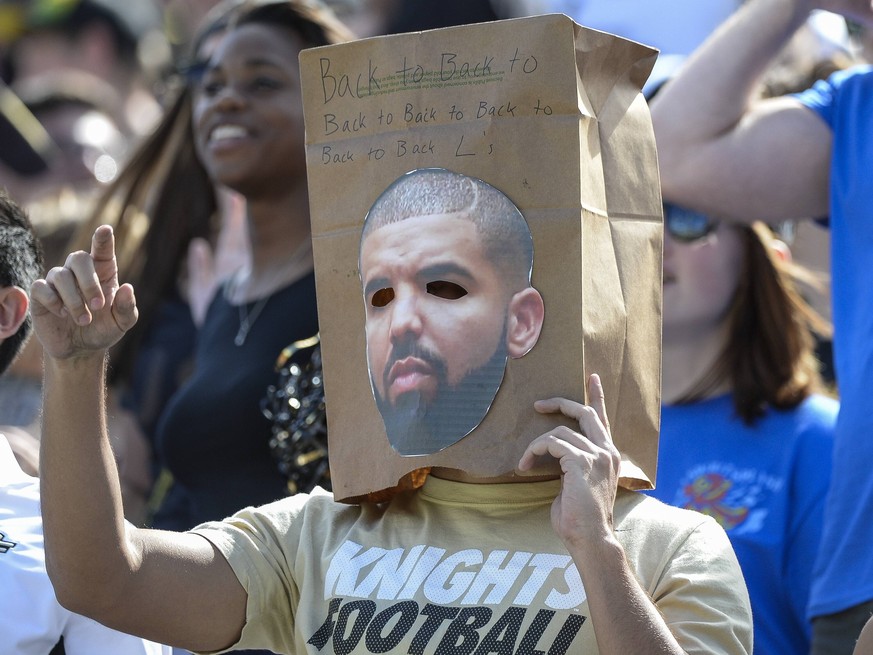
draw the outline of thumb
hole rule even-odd
[[[119,288],[115,295],[112,307],[112,315],[117,325],[122,332],[126,332],[132,328],[136,323],[138,319],[138,312],[133,286],[126,283]]]

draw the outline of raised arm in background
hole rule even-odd
[[[659,153],[662,187],[665,199],[717,216],[740,221],[787,219],[827,215],[832,132],[818,116],[791,97],[756,99],[757,85],[766,68],[814,9],[826,9],[869,24],[873,21],[873,4],[868,0],[751,0],[726,21],[692,56],[652,102],[652,115]]]

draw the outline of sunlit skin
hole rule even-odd
[[[281,193],[291,177],[305,174],[303,109],[297,56],[303,44],[295,34],[281,28],[252,23],[231,31],[218,45],[195,92],[193,118],[198,154],[212,177],[227,186],[246,195],[256,191]]]
[[[366,329],[368,361],[376,392],[393,404],[403,393],[418,390],[426,402],[432,401],[438,393],[438,379],[432,363],[412,354],[395,359],[397,344],[413,342],[444,362],[446,379],[450,387],[459,383],[467,372],[480,366],[492,356],[505,335],[508,302],[511,295],[493,265],[486,257],[474,224],[466,219],[442,214],[412,218],[379,228],[363,241],[361,253],[361,267],[366,307]]]

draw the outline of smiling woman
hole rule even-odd
[[[344,31],[325,10],[294,2],[271,2],[246,5],[231,17],[227,28],[193,87],[192,120],[196,154],[212,180],[237,192],[245,201],[245,230],[251,255],[247,264],[234,273],[212,300],[199,335],[194,368],[190,378],[170,400],[157,427],[157,447],[176,484],[169,504],[155,516],[155,526],[184,529],[206,520],[221,518],[244,506],[272,501],[288,493],[285,481],[269,451],[270,424],[260,411],[260,404],[275,376],[274,363],[285,345],[318,333],[307,194],[302,109],[297,57],[302,48],[336,41]]]
[[[117,383],[143,392],[136,397],[147,403],[160,375],[166,379],[164,388],[180,386],[148,413],[160,466],[173,485],[156,489],[153,526],[183,530],[208,519],[219,519],[247,505],[268,502],[287,494],[286,481],[270,454],[271,425],[259,409],[268,387],[277,380],[273,364],[285,345],[318,333],[311,250],[303,136],[303,123],[297,57],[301,49],[351,39],[351,35],[324,6],[301,2],[233,2],[222,7],[201,34],[176,105],[122,176],[124,183],[104,205],[98,221],[115,225],[122,278],[136,284],[143,328],[121,344],[126,372]],[[210,259],[186,256],[190,243],[216,242],[216,206],[231,196],[214,191],[218,186],[231,189],[244,206],[240,236],[249,255],[224,282],[214,279],[214,268],[191,266]],[[157,373],[160,362],[179,361],[168,349],[178,333],[192,334],[186,301],[196,302],[198,293],[178,294],[180,288],[207,295],[191,364]],[[191,285],[203,277],[205,285]]]
[[[214,179],[248,197],[272,192],[289,184],[299,193],[305,193],[305,167],[302,106],[297,56],[304,43],[295,32],[267,24],[251,23],[238,26],[218,49],[206,69],[195,96],[193,114],[199,155]],[[298,240],[308,234],[308,213],[304,210],[297,236]]]

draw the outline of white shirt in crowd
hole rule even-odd
[[[170,655],[170,648],[110,629],[93,620],[66,610],[58,603],[46,571],[39,500],[39,481],[22,471],[5,437],[0,434],[0,590],[4,605],[0,611],[0,654],[47,655],[63,636],[66,655]]]

